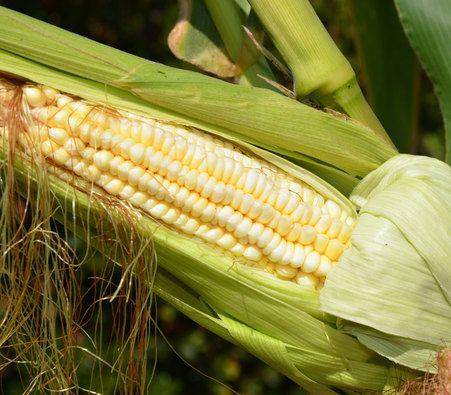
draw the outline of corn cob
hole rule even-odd
[[[41,153],[56,166],[77,175],[149,214],[154,218],[185,234],[195,236],[243,258],[250,265],[261,269],[281,279],[316,288],[320,288],[327,274],[336,263],[349,242],[354,223],[352,215],[332,200],[326,198],[301,181],[295,179],[268,162],[244,152],[238,147],[201,131],[164,123],[131,113],[98,106],[62,93],[50,87],[27,84],[23,86],[23,112],[32,121],[26,123],[30,135],[38,142]]]

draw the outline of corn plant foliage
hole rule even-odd
[[[372,0],[368,1],[354,0],[348,0],[353,12],[353,24],[355,28],[355,37],[369,99],[377,115],[388,132],[391,138],[400,151],[407,153],[412,152],[418,119],[419,81],[419,66],[413,51],[402,28],[394,4],[393,0]]]
[[[451,170],[448,165],[434,159],[401,155],[390,160],[366,177],[357,187],[350,197],[360,209],[359,220],[353,234],[351,248],[344,253],[337,268],[327,278],[325,287],[321,295],[321,305],[325,311],[353,322],[362,324],[378,330],[378,334],[364,332],[360,338],[368,346],[400,363],[405,363],[418,369],[428,369],[424,359],[418,358],[420,354],[424,356],[426,350],[438,350],[451,342],[449,330],[451,326],[451,273],[449,269],[451,224],[449,216],[451,209]],[[412,360],[401,351],[399,359],[396,348],[412,354]],[[365,289],[365,304],[361,303],[362,290]],[[359,333],[359,329],[353,328],[353,334]]]
[[[451,30],[451,20],[450,16],[451,2],[448,0],[437,0],[432,2],[427,0],[395,0],[401,22],[413,48],[419,57],[422,64],[432,81],[439,101],[445,125],[446,149],[446,161],[451,164],[451,48],[450,44]]]
[[[227,129],[246,141],[279,152],[296,159],[305,155],[344,171],[352,176],[363,176],[395,154],[394,150],[367,127],[317,110],[265,89],[233,85],[200,74],[172,68],[142,59],[105,46],[9,10],[2,8],[0,12],[0,48],[16,54],[67,72],[126,90],[161,108],[175,112],[191,120],[200,121]]]

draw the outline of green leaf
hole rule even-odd
[[[407,153],[413,151],[418,120],[419,81],[419,69],[415,55],[405,35],[397,15],[393,0],[349,0],[353,13],[353,18],[356,34],[356,41],[370,103],[393,141],[400,151]]]
[[[437,0],[432,2],[427,0],[395,0],[401,22],[413,48],[419,57],[422,64],[433,83],[435,91],[438,97],[445,125],[446,145],[446,161],[451,164],[451,48],[450,44],[451,30],[451,21],[450,14],[451,4],[450,0]]]

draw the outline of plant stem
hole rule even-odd
[[[357,84],[355,74],[350,64],[338,48],[319,19],[308,0],[287,0],[275,2],[271,0],[249,0],[250,4],[273,39],[274,43],[293,73],[294,79],[295,92],[297,97],[311,96],[317,99],[323,104],[338,110],[344,111],[351,117],[372,128],[375,132],[386,140],[390,141],[384,129],[369,106]]]

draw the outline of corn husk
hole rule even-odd
[[[351,199],[360,210],[360,216],[351,240],[353,246],[343,254],[339,265],[328,278],[321,295],[321,306],[325,311],[353,322],[344,324],[345,329],[356,335],[363,344],[398,363],[417,369],[433,371],[437,352],[451,343],[451,216],[451,168],[443,162],[433,159],[399,154],[363,179],[351,195]],[[362,297],[362,289],[365,295],[365,303],[361,304],[357,297]]]

